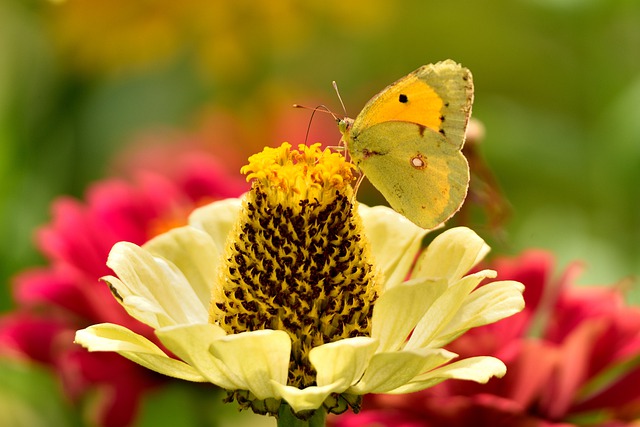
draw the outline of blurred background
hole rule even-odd
[[[0,310],[12,310],[12,277],[25,268],[46,263],[34,242],[34,230],[51,220],[51,203],[62,194],[82,198],[88,185],[131,166],[128,150],[141,144],[162,144],[173,139],[196,139],[234,175],[249,155],[268,145],[304,142],[310,113],[290,107],[294,102],[311,106],[325,104],[341,116],[342,111],[330,81],[337,80],[349,116],[355,117],[367,100],[387,85],[424,64],[451,58],[472,70],[476,87],[473,117],[483,122],[485,136],[474,152],[483,161],[476,171],[489,169],[501,189],[486,202],[490,219],[478,224],[477,231],[492,244],[494,254],[514,254],[528,247],[552,249],[561,267],[576,259],[585,264],[580,284],[615,284],[640,272],[640,3],[632,0],[511,0],[430,2],[418,0],[309,0],[247,0],[225,1],[189,0],[69,0],[55,3],[38,0],[0,0],[0,281]],[[48,370],[3,359],[0,369],[0,413],[9,408],[27,425],[83,425]],[[170,418],[167,414],[192,414],[194,393],[183,385],[173,385],[145,400],[137,425],[213,425],[187,416]],[[315,114],[309,141],[337,145],[340,135],[330,115]],[[360,197],[370,205],[385,201],[367,186]],[[628,300],[640,304],[640,287],[633,283]],[[220,404],[200,404],[210,412]]]

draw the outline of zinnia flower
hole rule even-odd
[[[613,287],[576,287],[573,282],[580,268],[575,263],[558,279],[553,278],[554,264],[552,255],[542,251],[529,251],[514,259],[497,259],[493,266],[500,276],[520,281],[527,287],[524,293],[527,308],[523,312],[494,324],[477,328],[452,342],[447,348],[469,358],[480,353],[499,357],[507,365],[509,373],[504,379],[481,385],[451,381],[402,399],[387,395],[376,395],[365,401],[365,409],[357,416],[348,415],[334,420],[333,426],[343,427],[386,426],[390,427],[523,426],[637,426],[640,418],[640,308],[625,305],[620,289]]]
[[[493,282],[477,289],[479,282],[496,276],[492,269],[465,275],[487,252],[488,246],[468,228],[455,228],[440,234],[420,256],[421,241],[427,232],[386,207],[369,208],[355,202],[352,188],[353,166],[337,153],[302,144],[294,151],[288,143],[252,156],[244,170],[253,185],[246,197],[215,202],[192,213],[189,225],[169,231],[140,246],[125,241],[114,245],[107,262],[117,275],[103,278],[129,314],[151,327],[168,352],[125,326],[103,323],[76,332],[76,341],[91,350],[116,352],[159,373],[191,381],[208,381],[228,390],[229,398],[258,413],[277,415],[282,426],[301,418],[314,425],[321,424],[326,412],[340,413],[350,407],[358,411],[361,395],[368,393],[410,393],[452,378],[482,382],[505,373],[505,365],[495,357],[478,356],[451,362],[457,355],[441,347],[470,329],[511,315],[523,309],[522,284],[512,281]]]
[[[61,379],[66,392],[74,400],[89,396],[94,399],[88,407],[93,410],[89,415],[97,425],[119,427],[132,423],[139,401],[147,390],[160,384],[162,378],[115,354],[91,353],[72,343],[75,330],[99,322],[110,322],[122,325],[154,340],[151,328],[130,318],[98,278],[111,272],[104,263],[114,243],[121,240],[143,243],[156,234],[186,222],[187,215],[197,206],[213,200],[241,194],[246,184],[228,177],[209,155],[190,149],[184,152],[174,152],[170,159],[173,170],[171,174],[162,174],[138,163],[133,182],[111,178],[88,188],[85,203],[65,196],[53,204],[53,221],[38,232],[38,245],[49,261],[49,266],[30,269],[19,274],[14,281],[14,297],[17,303],[17,309],[0,317],[0,352],[32,360],[52,367]]]

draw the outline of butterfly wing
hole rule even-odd
[[[473,101],[473,83],[470,71],[450,59],[436,63],[423,66],[387,87],[369,101],[355,120],[350,130],[354,136],[377,124],[390,121],[403,121],[419,124],[440,133],[459,149],[463,147],[466,129]]]
[[[357,165],[386,199],[394,209],[419,226],[428,229],[436,226],[450,218],[460,207],[466,196],[469,180],[469,170],[467,162],[457,146],[439,132],[418,124],[399,121],[378,123],[362,131],[352,142],[351,155]]]
[[[448,219],[459,209],[466,196],[469,179],[468,163],[461,153],[473,100],[473,83],[470,71],[450,59],[435,64],[425,65],[387,87],[369,101],[353,122],[341,121],[343,135],[352,159],[387,200],[393,208],[423,228],[432,228]]]

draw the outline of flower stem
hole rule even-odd
[[[288,404],[283,402],[279,409],[277,423],[277,427],[324,427],[326,419],[326,412],[323,407],[316,409],[312,417],[306,420],[302,420],[296,417]]]

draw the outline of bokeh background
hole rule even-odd
[[[0,0],[0,310],[11,310],[11,277],[24,268],[45,262],[32,243],[34,230],[51,219],[50,203],[59,195],[81,196],[89,183],[117,173],[118,165],[126,162],[127,149],[142,142],[159,144],[177,135],[198,135],[234,174],[249,155],[266,145],[304,142],[310,112],[291,108],[293,102],[313,106],[323,103],[342,115],[331,81],[337,81],[349,115],[354,117],[371,96],[393,81],[424,64],[452,57],[473,71],[476,89],[473,116],[483,123],[486,135],[477,150],[495,177],[509,207],[509,215],[496,227],[478,225],[478,232],[492,243],[494,253],[513,254],[531,246],[553,250],[561,267],[576,259],[586,264],[580,284],[619,284],[640,274],[640,2],[632,0],[508,0],[435,2],[418,0],[234,0],[69,0],[57,3],[40,0]],[[11,410],[33,425],[84,425],[45,368],[2,360],[0,371],[0,413]],[[204,425],[224,425],[226,418],[214,414],[229,410],[212,401],[193,402],[199,394],[177,384],[150,396],[137,425]],[[311,124],[311,140],[336,145],[340,136],[330,116],[317,114]],[[361,197],[368,203],[385,203],[374,191],[366,187]],[[631,281],[629,300],[640,304],[640,288]],[[192,416],[194,406],[209,414],[206,418]]]

